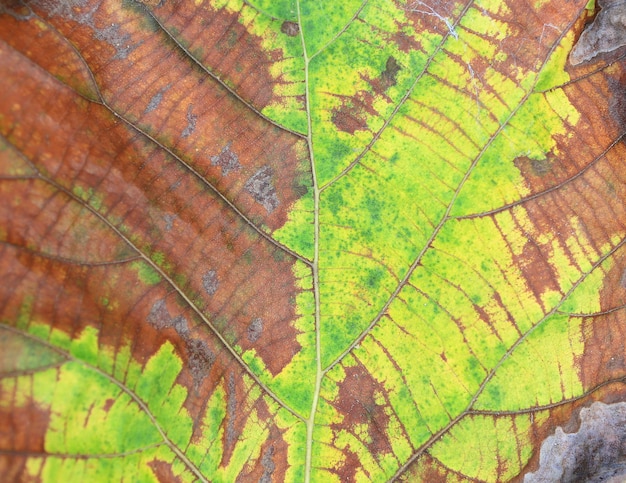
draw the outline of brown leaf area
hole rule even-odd
[[[585,349],[577,363],[584,389],[589,392],[615,381],[622,381],[626,374],[624,338],[624,306],[626,298],[623,234],[626,227],[626,212],[623,201],[626,197],[626,174],[623,163],[626,156],[626,126],[624,114],[626,110],[626,67],[622,57],[609,63],[603,60],[590,65],[568,68],[572,80],[563,90],[582,116],[576,127],[576,135],[568,139],[558,136],[557,149],[559,155],[549,155],[545,161],[518,160],[518,166],[525,177],[532,192],[522,203],[527,208],[539,236],[554,234],[562,236],[571,233],[573,228],[581,231],[591,243],[592,249],[599,253],[608,239],[619,239],[618,243],[611,242],[612,248],[608,258],[613,265],[610,270],[602,270],[603,282],[600,297],[601,308],[598,313],[581,313],[572,315],[582,318]],[[533,235],[535,255],[523,254],[524,261],[520,261],[536,288],[556,287],[554,275],[540,263],[542,247],[538,237]],[[623,388],[620,383],[614,383],[614,394],[604,389],[600,392],[612,402],[620,400]],[[562,221],[574,217],[578,219],[577,227],[566,226]],[[574,263],[574,253],[568,253],[569,260]],[[554,419],[552,429],[558,425]],[[596,394],[597,401],[603,399]]]
[[[74,5],[43,1],[31,3],[29,22],[9,17],[4,19],[3,30],[10,45],[71,87],[78,86],[85,92],[150,141],[175,158],[193,174],[234,205],[246,217],[259,225],[274,229],[283,225],[291,204],[301,196],[302,189],[310,183],[306,148],[302,140],[262,119],[251,110],[251,100],[239,101],[219,82],[208,75],[206,70],[189,60],[188,53],[170,39],[169,34],[159,26],[149,24],[150,16],[139,7],[130,6],[121,10],[113,8],[117,3],[79,1]],[[33,33],[51,39],[52,45],[61,51],[63,69],[51,64],[50,50],[30,49]],[[261,171],[267,173],[269,187],[263,192],[257,192],[250,186]],[[225,151],[232,153],[231,160],[226,166],[221,158]],[[269,77],[254,84],[271,87]],[[81,77],[86,79],[84,85],[77,82]],[[248,69],[261,70],[255,64]],[[243,65],[246,58],[237,60]]]
[[[134,251],[166,254],[168,275],[189,274],[179,284],[181,292],[198,294],[198,308],[215,320],[228,320],[233,340],[244,340],[248,325],[257,317],[261,317],[268,328],[266,332],[284,344],[289,344],[289,338],[276,332],[273,326],[294,318],[289,300],[296,290],[289,279],[294,259],[286,255],[283,262],[276,261],[281,248],[269,242],[239,218],[228,203],[211,192],[203,178],[191,175],[159,146],[151,146],[142,134],[134,133],[114,119],[102,106],[84,101],[49,77],[37,82],[36,68],[18,55],[7,52],[8,68],[4,71],[10,85],[16,87],[4,99],[7,103],[20,98],[20,90],[31,93],[19,107],[19,115],[29,117],[34,123],[25,127],[18,117],[6,116],[7,121],[20,127],[3,134],[32,162],[40,177],[68,197],[70,189],[76,191],[81,185],[86,193],[96,183],[104,196],[101,204],[112,208],[106,212],[107,223],[126,240],[134,238]],[[37,212],[22,222],[31,225],[38,216],[40,225],[58,227],[63,219],[53,207],[43,215]],[[209,272],[215,273],[219,286],[208,291],[203,282]],[[58,124],[50,119],[40,119],[36,114],[43,105],[51,116],[64,116]],[[293,331],[292,347],[285,347],[284,354],[292,354],[298,349]],[[97,248],[79,239],[78,244],[90,252]],[[271,309],[263,303],[266,297],[277,302]],[[17,231],[20,227],[7,220],[6,226]],[[56,142],[34,142],[33,138],[56,140]],[[3,110],[10,113],[12,106],[5,104]],[[216,252],[215,245],[229,249]],[[281,364],[275,357],[267,362]],[[100,229],[109,237],[109,229]],[[203,240],[213,241],[207,247]],[[45,235],[53,236],[48,228]],[[281,366],[273,366],[277,372]]]
[[[64,7],[35,2],[33,12],[39,12],[49,29],[66,38],[65,44],[74,45],[99,88],[100,102],[88,102],[50,76],[44,74],[20,52],[7,49],[5,77],[12,89],[3,99],[7,130],[3,134],[34,166],[39,176],[67,191],[82,187],[86,193],[95,185],[103,195],[104,215],[117,231],[132,230],[122,236],[135,239],[134,248],[144,253],[164,253],[170,274],[186,274],[179,290],[196,295],[198,308],[217,322],[228,319],[229,339],[249,348],[248,326],[256,319],[262,319],[264,343],[273,344],[272,351],[288,358],[264,357],[271,371],[277,374],[299,348],[289,322],[295,318],[290,300],[296,293],[290,267],[295,259],[264,235],[265,226],[279,227],[285,222],[287,209],[299,195],[296,190],[303,152],[300,140],[260,120],[219,85],[185,63],[175,48],[161,69],[155,69],[149,53],[158,51],[157,39],[147,33],[139,15],[130,14],[103,34],[99,15],[109,14],[107,4],[80,5],[65,12]],[[5,16],[7,37],[18,45],[23,22]],[[62,215],[46,211],[47,220],[34,223],[61,229]],[[108,229],[100,229],[103,251],[115,246],[107,237],[120,238]],[[101,252],[87,240],[78,241],[90,258]],[[22,223],[33,225],[33,214],[25,213]],[[190,117],[195,115],[194,128],[185,136]],[[45,120],[36,115],[43,107],[49,115]],[[32,57],[50,58],[50,53],[39,52]],[[183,153],[199,153],[189,160]],[[269,299],[274,302],[270,308],[265,302]],[[7,220],[16,214],[7,212]],[[35,124],[24,123],[29,117]]]
[[[194,37],[210,18],[212,34],[236,32],[235,38],[217,42],[204,61],[213,62],[228,82],[211,77],[139,4],[89,1],[59,2],[43,0],[25,3],[12,1],[0,6],[0,68],[4,90],[0,100],[0,320],[17,324],[28,305],[28,320],[45,322],[51,329],[75,338],[88,327],[97,328],[99,350],[118,353],[131,342],[132,361],[145,365],[168,342],[184,363],[175,383],[188,390],[183,406],[194,421],[192,442],[204,438],[208,400],[217,391],[225,392],[228,410],[223,425],[223,467],[229,464],[236,444],[253,415],[268,436],[257,458],[247,462],[241,478],[279,482],[285,475],[287,446],[275,421],[275,409],[262,397],[250,402],[250,390],[259,382],[233,352],[253,349],[271,375],[279,374],[300,350],[294,301],[300,290],[292,268],[299,258],[272,238],[272,232],[285,224],[290,208],[312,185],[305,141],[256,114],[272,97],[273,83],[260,43],[247,33],[234,14],[208,11],[201,18],[181,9],[163,10],[158,21]],[[22,410],[4,406],[0,415],[0,474],[14,482],[25,476],[25,458],[36,453],[46,456],[43,440],[48,424],[46,409],[22,403]],[[154,460],[149,466],[162,481],[176,481],[173,463]],[[119,360],[118,375],[131,370]],[[131,385],[128,389],[134,401],[140,402]],[[11,401],[11,395],[1,394],[2,401]]]
[[[41,259],[34,253],[19,254],[19,248],[5,246],[1,255],[4,260],[15,260],[5,270],[6,282],[15,290],[10,294],[4,292],[1,301],[3,318],[18,321],[23,299],[15,294],[36,292],[38,296],[30,315],[35,320],[51,320],[52,329],[76,336],[88,326],[100,327],[98,345],[103,351],[109,349],[119,352],[131,340],[133,360],[145,365],[151,357],[167,341],[173,343],[177,353],[186,361],[175,382],[188,390],[184,406],[195,422],[191,441],[203,437],[203,418],[213,392],[221,389],[227,393],[229,410],[224,423],[224,449],[223,464],[228,465],[235,444],[252,411],[258,412],[271,434],[265,446],[273,447],[272,460],[277,475],[284,474],[286,447],[281,437],[281,430],[273,424],[274,415],[262,397],[249,406],[245,401],[249,390],[242,367],[233,360],[230,352],[206,330],[206,326],[181,298],[173,295],[167,283],[161,282],[146,292],[135,271],[125,264],[110,264],[98,266],[77,266],[53,259]],[[0,467],[3,474],[10,471],[21,472],[22,459],[37,453],[47,456],[42,441],[47,429],[47,412],[33,403],[17,411],[9,407],[2,410],[0,420],[4,420],[1,435],[2,452],[7,455],[6,466]],[[167,475],[171,469],[163,462],[156,461],[154,467],[156,475]],[[110,297],[114,308],[102,306],[101,297]],[[130,370],[121,360],[116,370],[123,374]],[[2,394],[3,401],[12,401],[11,395]],[[119,384],[128,384],[123,376]],[[132,399],[140,400],[135,394]],[[163,481],[171,481],[166,476]]]
[[[234,13],[228,12],[225,8],[215,9],[205,3],[198,6],[193,2],[177,1],[159,2],[150,13],[164,29],[170,33],[185,49],[214,75],[221,79],[240,96],[248,101],[253,108],[260,111],[272,101],[281,101],[274,91],[274,83],[289,84],[281,78],[274,80],[269,72],[272,66],[285,60],[282,52],[278,49],[267,52],[263,47],[261,38],[250,33],[238,20],[245,9],[253,10],[243,2],[241,11]],[[292,22],[284,22],[281,29],[283,34],[293,36],[299,34],[298,25]]]
[[[576,126],[576,135],[572,137],[557,136],[557,155],[550,155],[544,160],[517,159],[517,164],[525,178],[531,193],[515,205],[524,205],[532,222],[532,229],[528,230],[529,239],[533,241],[520,256],[519,263],[534,292],[542,292],[547,289],[561,291],[553,268],[544,262],[544,253],[550,249],[542,239],[571,236],[573,230],[580,230],[590,241],[592,250],[599,254],[603,245],[614,236],[620,236],[626,227],[626,211],[622,202],[626,194],[626,174],[622,166],[626,150],[623,140],[625,126],[614,108],[607,112],[598,106],[620,102],[624,94],[624,89],[616,86],[616,79],[623,75],[624,64],[616,64],[586,79],[581,71],[571,71],[572,78],[583,77],[564,87],[564,91],[572,103],[582,115]],[[568,257],[571,263],[576,264],[574,252],[570,250]],[[566,220],[577,219],[576,226],[572,227]],[[626,295],[611,290],[618,298]],[[621,259],[621,249],[613,258]],[[608,279],[607,284],[615,285]]]
[[[363,438],[367,441],[365,445],[373,456],[377,458],[386,453],[393,453],[390,440],[394,436],[388,433],[389,418],[386,405],[376,400],[384,395],[384,387],[376,381],[362,365],[345,368],[345,383],[340,386],[338,397],[332,404],[343,418],[341,424],[337,424],[333,429],[350,428],[351,431],[360,428],[367,428],[367,435]],[[341,481],[355,481],[357,465],[349,456],[336,472]],[[351,453],[349,447],[345,452]]]
[[[29,457],[38,456],[46,456],[44,445],[45,431],[49,422],[49,413],[33,403],[19,409],[7,408],[0,409],[0,422],[2,429],[0,433],[0,468],[2,472],[2,476],[5,481],[20,481],[20,476],[25,473],[25,466]],[[11,400],[4,394],[0,394],[4,400]],[[30,427],[30,431],[23,431],[22,427]]]

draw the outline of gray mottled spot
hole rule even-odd
[[[557,483],[582,482],[593,483],[626,481],[626,402],[607,405],[600,402],[596,402],[588,408],[583,408],[580,413],[580,427],[576,433],[566,433],[558,426],[554,435],[549,437],[543,442],[540,453],[540,466],[537,472],[525,474],[524,483]]]
[[[231,373],[229,376],[228,389],[227,415],[228,419],[226,431],[226,441],[228,445],[234,444],[238,437],[234,424],[236,415],[237,407],[236,391],[234,375]]]
[[[161,330],[168,328],[173,328],[185,343],[189,354],[189,367],[194,383],[196,389],[201,385],[204,379],[208,374],[215,360],[215,355],[211,350],[205,341],[193,338],[186,318],[182,316],[177,316],[173,319],[168,311],[164,300],[158,300],[153,306],[148,317],[148,322],[156,328]],[[233,391],[232,401],[229,394],[229,407],[233,406],[236,410],[236,400]],[[234,379],[231,374],[233,390],[234,390]],[[231,384],[229,380],[229,389],[231,388]]]
[[[186,117],[187,121],[187,125],[181,134],[182,138],[186,138],[192,134],[196,128],[197,116],[193,114],[193,103],[188,106]]]
[[[281,32],[291,37],[294,37],[298,35],[300,31],[299,24],[295,22],[288,21],[284,21],[281,25]]]
[[[279,205],[279,201],[272,181],[273,173],[272,167],[264,166],[255,173],[246,183],[244,187],[247,192],[251,194],[255,201],[259,203],[265,208],[268,213],[272,213]]]
[[[168,328],[173,328],[185,343],[189,354],[189,367],[194,383],[194,387],[197,389],[209,373],[212,366],[215,360],[215,355],[211,350],[205,341],[193,338],[189,329],[187,318],[180,316],[172,318],[168,311],[164,300],[160,300],[155,302],[148,316],[148,322],[156,328],[161,330]],[[236,404],[234,378],[231,373],[231,378],[229,381],[229,391],[232,387],[232,393],[229,394],[229,408],[232,408],[233,418],[236,408]],[[234,425],[231,432],[234,434]]]
[[[152,97],[149,102],[144,112],[144,114],[150,113],[151,112],[158,108],[163,98],[163,91],[160,91]]]
[[[273,458],[275,451],[273,444],[264,452],[261,461],[261,466],[263,467],[264,471],[260,479],[259,478],[259,483],[272,483],[272,475],[275,470],[275,464]]]
[[[382,72],[381,77],[384,88],[386,89],[397,84],[397,75],[401,68],[397,61],[393,56],[389,56],[386,62],[385,70]]]
[[[260,337],[262,333],[263,329],[263,323],[261,318],[255,318],[249,325],[247,329],[247,338],[249,342],[253,343],[257,341]]]
[[[147,7],[158,7],[164,4],[166,0],[134,0],[138,3],[143,5]]]
[[[174,220],[178,217],[175,215],[169,214],[165,214],[163,218],[164,218],[165,224],[165,231],[169,231],[173,228],[173,224]]]
[[[113,23],[101,27],[96,25],[94,18],[98,7],[96,6],[90,6],[88,0],[66,0],[62,1],[54,0],[36,0],[31,3],[44,11],[50,16],[57,16],[90,27],[94,32],[94,37],[107,43],[115,48],[116,52],[113,59],[124,59],[138,46],[130,44],[131,38],[129,34],[120,32],[119,25]]]
[[[147,319],[149,323],[158,329],[162,329],[166,328],[171,327],[172,323],[172,319],[166,307],[165,300],[157,300],[153,305]]]
[[[217,272],[214,270],[210,270],[204,274],[202,278],[203,287],[208,295],[214,295],[219,287],[219,281],[217,276]]]
[[[183,316],[178,316],[171,320],[171,325],[180,336],[186,341],[190,334],[188,326],[187,321]]]
[[[123,59],[127,58],[128,54],[137,47],[135,46],[131,46],[130,42],[131,38],[129,34],[120,32],[119,26],[116,24],[112,24],[104,28],[98,28],[94,27],[95,37],[99,40],[104,41],[116,48],[116,53],[113,59]]]
[[[67,0],[63,1],[53,0],[37,0],[30,2],[51,16],[58,16],[84,24],[91,25],[96,10],[93,7],[90,11],[84,12],[83,9],[89,4],[88,0]]]
[[[221,151],[218,155],[211,157],[211,164],[214,166],[221,166],[222,175],[224,176],[228,175],[232,171],[237,170],[241,168],[237,154],[231,150],[231,143],[229,142]]]
[[[599,54],[608,53],[612,52],[626,45],[626,1],[622,0],[598,0],[601,10],[596,17],[593,23],[583,31],[579,39],[571,51],[569,59],[572,65],[577,65],[591,60]]]
[[[180,315],[173,318],[172,317],[167,309],[165,300],[158,300],[153,305],[147,318],[148,322],[156,328],[160,330],[172,328],[185,340],[189,337],[189,332],[187,319]]]
[[[187,346],[189,353],[189,365],[195,388],[198,388],[209,373],[212,366],[215,360],[215,356],[206,343],[207,342],[197,339],[187,339]]]

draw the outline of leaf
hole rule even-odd
[[[248,0],[208,1],[11,0],[0,5],[0,280],[0,473],[9,481],[492,481],[507,481],[538,469],[541,442],[558,428],[575,429],[582,406],[625,399],[624,294],[626,73],[621,53],[573,68],[566,62],[587,15],[584,1],[493,2]]]

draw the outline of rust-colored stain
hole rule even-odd
[[[124,251],[129,255],[138,251],[159,257],[163,254],[167,264],[162,267],[171,277],[183,275],[177,283],[182,292],[195,294],[197,308],[231,341],[247,349],[254,347],[272,373],[278,374],[300,348],[294,323],[296,318],[291,300],[298,292],[292,269],[295,259],[281,248],[262,236],[260,228],[244,221],[233,206],[174,156],[129,125],[120,122],[103,106],[85,101],[54,78],[41,76],[32,64],[15,52],[9,52],[6,56],[10,63],[4,76],[14,77],[15,94],[3,97],[7,129],[0,134],[11,138],[11,144],[29,160],[47,182],[56,184],[68,192],[55,195],[69,204],[69,190],[82,186],[85,193],[95,182],[102,191],[100,216],[107,221],[97,223],[105,239],[118,231],[127,241],[133,239],[132,249],[114,244],[108,249],[98,241],[94,247],[103,246],[103,250],[116,250],[118,260]],[[250,322],[256,318],[263,319],[264,331],[253,345],[246,336]],[[220,287],[212,294],[207,293],[202,277],[213,270]],[[16,115],[29,114],[33,122],[18,130],[8,130]],[[24,91],[36,93],[25,98],[18,114],[12,110],[13,101]],[[48,211],[49,224],[58,226],[58,214]],[[57,140],[54,144],[32,143],[32,138]],[[42,105],[47,106],[48,117],[43,118],[37,115]],[[167,214],[175,214],[171,229],[167,229]],[[242,198],[252,198],[240,188]],[[13,212],[5,210],[4,215],[11,218]],[[30,224],[33,218],[26,217],[23,222]],[[23,79],[24,72],[30,72],[28,80]],[[258,202],[251,200],[252,210]],[[112,258],[109,252],[104,257]]]
[[[301,186],[312,185],[305,141],[264,120],[250,109],[253,105],[243,86],[235,86],[244,100],[238,100],[217,80],[208,75],[201,67],[188,61],[186,49],[171,45],[169,49],[159,49],[162,42],[170,43],[168,33],[157,27],[157,35],[146,27],[146,12],[127,10],[115,14],[106,1],[92,5],[87,3],[71,9],[56,9],[44,3],[35,11],[43,18],[44,31],[63,49],[69,50],[66,56],[69,67],[56,75],[66,82],[79,75],[89,75],[85,89],[93,90],[93,81],[98,87],[97,100],[116,112],[137,131],[153,139],[156,144],[167,146],[167,150],[231,202],[254,223],[267,226],[271,232],[282,226],[293,203],[302,196]],[[258,64],[263,52],[258,39],[254,40],[237,21],[237,16],[224,11],[203,13],[186,28],[176,23],[185,13],[184,9],[170,15],[165,11],[172,2],[166,2],[158,9],[175,28],[190,35],[205,17],[216,24],[202,27],[205,35],[198,38],[214,35],[221,41],[230,35],[235,35],[233,49],[245,48],[244,53],[228,50],[228,56],[216,63],[222,73],[236,61],[248,67],[241,73],[242,80],[254,87],[274,85],[272,77],[258,78],[259,73],[267,72],[267,63]],[[251,178],[266,166],[278,174],[271,181],[275,194],[274,209],[270,210],[244,187]],[[225,173],[211,161],[227,144],[237,156],[240,168]],[[20,52],[26,52],[30,41],[27,37],[35,27],[22,31],[22,23],[11,22],[14,43]],[[32,54],[46,68],[50,66],[50,55]],[[106,20],[111,25],[105,29],[101,26]]]
[[[389,416],[385,410],[386,405],[380,404],[379,398],[385,394],[384,385],[376,381],[363,366],[345,367],[345,380],[339,384],[339,392],[337,398],[331,403],[343,417],[340,424],[333,424],[332,428],[335,432],[342,431],[351,431],[355,428],[364,426],[368,427],[368,434],[363,443],[373,455],[377,456],[387,453],[392,453],[390,434],[388,434]],[[349,475],[340,473],[347,471],[349,468],[337,469],[343,478]]]

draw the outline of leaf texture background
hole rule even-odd
[[[591,13],[583,0],[481,1],[145,0],[4,0],[0,5],[0,469],[4,481],[509,481],[537,468],[540,444],[558,425],[574,430],[581,407],[624,399],[626,180],[626,74],[622,48],[573,68],[567,58]]]

